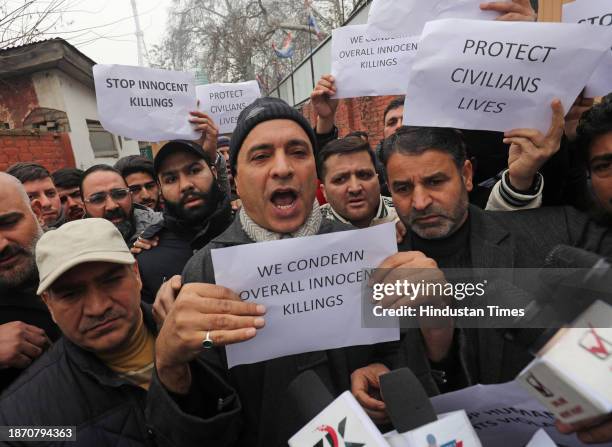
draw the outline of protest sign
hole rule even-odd
[[[368,25],[355,25],[334,29],[332,33],[332,74],[335,78],[337,92],[334,98],[345,98],[367,96],[399,95],[405,93],[406,84],[405,79],[406,73],[417,50],[418,36],[393,38],[389,37],[367,37],[365,32]]]
[[[199,109],[210,115],[218,126],[220,133],[231,133],[235,128],[239,114],[245,108],[261,96],[258,81],[248,81],[240,83],[219,83],[196,86],[196,93],[199,103]]]
[[[193,74],[189,73],[122,65],[104,65],[98,64],[93,67],[98,112],[101,124],[108,131],[128,138],[145,141],[158,141],[176,139],[197,140],[200,136],[189,122],[189,112],[196,109],[195,83]]]
[[[505,131],[517,128],[534,128],[546,133],[550,125],[552,114],[550,104],[554,98],[560,98],[566,113],[608,50],[612,28],[600,27],[588,27],[577,24],[483,21],[456,19],[445,19],[427,23],[409,76],[403,120],[404,125],[443,127],[483,130]]]
[[[612,27],[612,2],[609,0],[576,0],[575,2],[569,3],[563,5],[563,22],[572,23],[578,23],[587,25],[604,26]],[[610,42],[610,50],[593,74],[586,87],[585,96],[588,97],[605,96],[612,91],[612,39]]]
[[[415,36],[420,35],[426,22],[438,19],[449,18],[458,18],[480,20],[493,20],[500,14],[496,12],[482,11],[479,6],[482,0],[430,0],[426,1],[420,0],[374,0],[370,7],[368,18],[368,27],[366,32],[368,36],[405,34]]]
[[[226,347],[228,367],[253,363],[294,354],[358,345],[366,345],[399,339],[399,329],[370,329],[361,327],[361,285],[369,277],[365,269],[375,269],[384,259],[397,251],[394,225],[390,223],[360,230],[345,231],[322,235],[244,245],[211,251],[216,283],[232,289],[245,301],[263,304],[267,307],[265,327],[251,340]]]
[[[532,438],[526,446],[527,447],[557,447],[557,445],[543,429],[539,429]]]
[[[553,414],[547,410],[514,381],[508,383],[493,385],[476,385],[457,391],[433,397],[431,401],[437,414],[460,410],[465,410],[481,442],[484,447],[498,447],[502,439],[504,446],[524,446],[539,429],[543,429],[557,444],[567,447],[577,447],[586,445],[579,441],[575,435],[564,435],[558,432],[554,426],[555,418]]]

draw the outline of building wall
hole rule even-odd
[[[368,133],[370,143],[374,148],[382,138],[383,126],[383,114],[385,109],[389,103],[396,96],[385,96],[383,97],[365,97],[346,99],[340,101],[336,114],[336,124],[339,130],[339,136],[343,137],[351,132],[360,130]],[[302,114],[307,117],[314,127],[316,121],[316,117],[310,101],[299,108]]]
[[[0,123],[8,123],[10,129],[21,128],[23,124],[23,120],[28,116],[31,111],[39,106],[34,84],[29,76],[24,76],[20,77],[10,78],[0,80]]]
[[[115,136],[115,141],[118,152],[118,158],[109,157],[95,158],[89,137],[89,133],[86,120],[92,120],[99,121],[95,93],[93,89],[71,78],[59,70],[50,70],[33,75],[34,83],[41,107],[59,108],[62,104],[61,110],[66,111],[70,125],[70,138],[77,167],[84,169],[99,163],[114,164],[120,157],[139,154],[138,142]]]
[[[67,133],[53,132],[41,132],[37,130],[0,130],[0,171],[4,171],[11,165],[17,162],[36,162],[41,164],[52,172],[63,167],[75,167],[74,158],[72,154],[72,148],[70,144],[70,139]]]

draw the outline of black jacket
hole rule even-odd
[[[472,267],[487,269],[502,269],[510,275],[513,282],[520,282],[521,269],[543,267],[547,254],[558,244],[574,246],[606,256],[612,256],[612,229],[599,226],[582,213],[570,207],[548,207],[526,211],[506,212],[484,211],[472,205],[469,209],[470,215],[470,250]],[[457,333],[456,345],[463,368],[466,373],[469,384],[481,383],[486,384],[506,382],[514,379],[533,357],[525,348],[504,339],[499,331],[492,329],[463,329]],[[418,334],[411,333],[409,339],[402,341],[402,352],[411,368],[419,373],[422,381],[430,366]],[[429,391],[437,386],[432,376]]]
[[[159,237],[158,245],[148,250],[144,250],[136,256],[143,285],[141,296],[144,302],[153,303],[157,292],[164,280],[180,274],[188,260],[193,256],[194,252],[202,248],[212,239],[224,231],[231,222],[231,208],[229,200],[224,193],[223,197],[214,213],[201,225],[197,227],[186,226],[165,211],[163,220],[147,228],[141,236],[145,239],[152,239],[155,235]]]
[[[230,445],[256,447],[286,446],[288,438],[300,428],[290,406],[285,400],[287,387],[302,371],[311,370],[318,374],[329,390],[336,396],[350,389],[350,374],[356,369],[377,362],[382,362],[393,368],[397,363],[397,343],[385,343],[372,346],[358,346],[289,356],[249,365],[241,365],[228,370],[226,361],[224,348],[217,348],[206,351],[203,356],[208,366],[226,381],[235,391],[237,400],[241,409],[240,413],[225,414],[221,412],[218,417],[231,421],[242,426],[237,442],[231,440],[217,445],[222,446]],[[183,283],[196,282],[214,283],[214,273],[210,253],[212,249],[253,243],[242,229],[238,216],[229,228],[196,254],[186,265],[183,275]],[[352,229],[352,227],[324,219],[319,232],[321,234]],[[300,421],[302,425],[308,421]]]
[[[219,446],[205,429],[195,433],[182,427],[190,427],[177,402],[181,399],[169,394],[154,375],[148,392],[128,381],[120,378],[93,354],[80,348],[62,337],[0,396],[0,426],[76,426],[76,442],[48,441],[47,446],[61,446],[65,445],[90,447],[113,446],[133,447],[140,446],[181,446]],[[218,398],[230,393],[229,389],[212,374],[208,374],[206,386],[194,398],[194,402],[217,402]],[[151,332],[156,333],[156,327],[148,307],[143,305],[144,321]],[[208,420],[206,425],[216,433],[235,430],[226,425],[220,425],[214,420]],[[202,418],[216,409],[188,402]],[[196,359],[192,367],[195,373],[201,366]],[[17,442],[8,442],[2,445],[22,445]]]
[[[0,289],[0,325],[16,321],[20,321],[33,326],[43,329],[51,341],[57,340],[61,335],[60,331],[53,321],[49,312],[46,306],[36,294],[37,279],[18,289]],[[0,369],[0,393],[24,371],[22,369],[12,368]]]

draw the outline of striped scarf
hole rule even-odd
[[[277,240],[296,237],[300,237],[316,235],[321,227],[322,217],[317,201],[315,200],[312,211],[305,222],[296,232],[288,234],[276,233],[268,230],[260,226],[249,217],[245,211],[244,207],[241,207],[239,214],[240,222],[243,230],[247,234],[249,238],[256,242],[260,242]]]

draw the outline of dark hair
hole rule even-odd
[[[75,168],[61,168],[53,173],[51,176],[54,183],[57,188],[61,188],[65,189],[69,188],[80,187],[82,177],[84,173],[82,170]]]
[[[369,136],[368,136],[367,132],[363,131],[352,131],[354,132],[350,132],[345,138],[354,137],[363,138],[361,139],[369,140]]]
[[[388,104],[384,111],[383,118],[383,125],[385,124],[386,120],[386,115],[391,111],[404,106],[405,101],[405,97],[401,96],[394,99]]]
[[[390,156],[394,153],[401,153],[407,155],[419,155],[423,153],[427,150],[435,149],[448,153],[453,159],[458,168],[461,169],[466,161],[466,145],[459,130],[448,128],[402,126],[391,136],[383,141],[382,159],[386,168]]]
[[[46,168],[39,164],[31,162],[18,162],[9,167],[6,172],[11,175],[17,178],[22,184],[31,181],[41,180],[50,177],[50,173]]]
[[[333,140],[324,146],[324,147],[317,155],[317,171],[320,179],[322,182],[326,174],[325,163],[327,159],[333,155],[340,154],[351,154],[361,152],[367,152],[369,155],[375,170],[376,165],[375,156],[368,143],[359,137],[352,136],[341,139]]]
[[[612,92],[604,98],[602,102],[594,106],[582,114],[576,131],[577,135],[577,146],[587,166],[588,166],[590,155],[590,150],[594,140],[603,135],[612,132]]]
[[[120,176],[123,180],[123,177],[120,172],[120,171],[111,166],[104,164],[98,164],[92,166],[85,171],[82,176],[81,181],[79,186],[80,188],[82,198],[84,199],[83,189],[83,185],[86,178],[90,175],[96,172],[113,172]]]
[[[120,172],[121,176],[125,178],[130,175],[136,173],[144,173],[150,175],[154,180],[156,177],[153,162],[146,158],[139,155],[129,155],[131,156],[126,156],[120,159],[115,163],[114,168]]]

